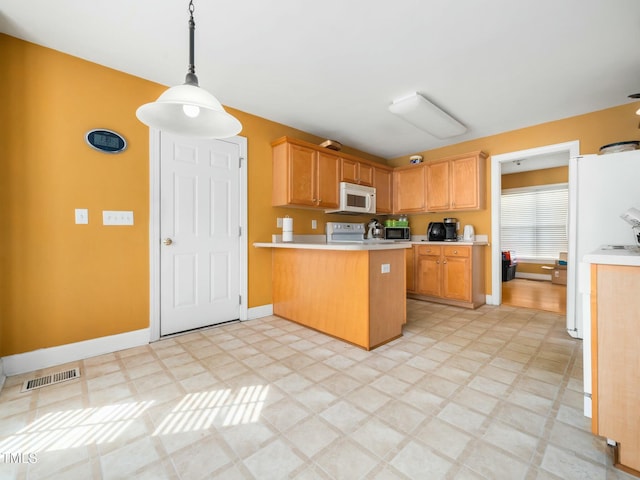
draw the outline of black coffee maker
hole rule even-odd
[[[457,229],[458,219],[449,217],[444,219],[445,235],[444,241],[457,241]]]

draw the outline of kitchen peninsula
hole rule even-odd
[[[398,242],[362,243],[254,243],[255,247],[272,248],[273,310],[274,314],[369,350],[402,336],[402,326],[406,323],[406,296],[405,249],[410,248],[411,244]]]

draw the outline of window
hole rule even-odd
[[[566,251],[568,246],[567,236],[568,226],[567,222],[568,214],[568,184],[555,184],[506,190],[502,190],[501,201],[501,225],[500,240],[502,250],[510,250],[515,251],[516,258],[544,262],[558,258],[559,252]]]

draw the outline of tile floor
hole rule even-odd
[[[46,478],[73,479],[385,479],[635,479],[611,466],[611,453],[604,440],[590,435],[589,420],[582,416],[582,344],[565,333],[563,316],[529,309],[486,306],[474,311],[408,300],[408,320],[403,337],[370,353],[274,316],[173,337],[150,345],[101,356],[63,366],[81,368],[82,378],[20,394],[21,382],[39,374],[60,371],[63,367],[8,378],[0,395],[0,479],[34,479]],[[19,463],[7,453],[20,453]]]

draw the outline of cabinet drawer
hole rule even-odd
[[[417,247],[417,251],[418,255],[435,255],[440,256],[442,251],[442,246],[421,245]]]
[[[470,257],[470,247],[464,246],[444,246],[444,256],[453,257]]]

